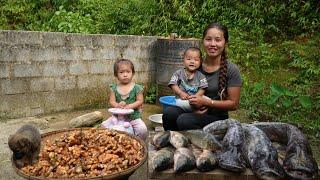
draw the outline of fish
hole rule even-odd
[[[173,146],[177,149],[181,147],[187,147],[190,143],[189,144],[189,139],[179,132],[175,131],[170,131],[170,140],[169,140],[172,146]]]
[[[276,142],[272,142],[272,146],[276,149],[278,156],[278,161],[281,166],[283,166],[283,162],[286,155],[286,145]]]
[[[155,147],[159,149],[164,147],[168,146],[170,137],[170,132],[168,131],[162,131],[157,133],[153,136],[152,141],[152,143]]]
[[[244,134],[242,126],[240,122],[235,120],[233,121],[228,122],[229,126],[225,135],[223,139],[222,143],[225,149],[231,146],[235,146],[239,148],[237,149],[240,149],[244,142]]]
[[[208,150],[203,150],[203,152],[197,156],[196,157],[196,166],[199,171],[205,172],[213,170],[218,164],[218,159],[217,155]]]
[[[172,167],[174,162],[174,155],[175,149],[172,147],[165,147],[155,152],[151,160],[151,165],[153,169],[153,170],[158,171],[162,171],[168,169]]]
[[[187,171],[195,168],[196,166],[196,160],[194,155],[192,151],[188,148],[184,147],[177,148],[174,154],[174,167],[173,169],[175,173],[178,173]]]
[[[217,153],[214,153],[208,150],[203,150],[200,148],[192,144],[191,145],[192,151],[195,156],[196,160],[196,166],[199,171],[205,172],[213,170],[217,165],[218,163],[218,158]]]
[[[261,179],[273,179],[282,178],[286,175],[282,167],[279,163],[276,149],[272,145],[270,140],[262,130],[253,125],[247,124],[242,124],[242,126],[245,138],[242,148],[243,154],[247,162],[256,176]]]
[[[196,158],[200,156],[201,153],[202,155],[203,150],[200,148],[192,144],[191,143],[190,147],[192,151]]]
[[[230,147],[230,148],[223,152],[218,153],[219,160],[218,165],[223,169],[234,172],[242,172],[246,169],[244,159],[242,159],[236,147]]]
[[[287,123],[275,122],[260,122],[252,124],[263,131],[271,141],[279,142],[286,145],[286,153],[285,157],[283,161],[283,167],[286,173],[290,178],[297,179],[315,179],[319,178],[318,171],[319,171],[317,163],[313,156],[312,151],[307,139],[301,131],[296,127],[292,125]]]
[[[203,149],[214,151],[220,150],[222,148],[222,144],[215,138],[215,136],[202,130],[198,129],[199,130],[193,130],[181,131],[180,133],[187,137],[189,140],[190,138],[191,143]]]
[[[239,121],[236,120],[231,118],[223,120],[215,121],[203,127],[203,131],[210,133],[217,136],[224,136],[228,130],[229,126],[234,123]]]
[[[242,151],[242,147],[244,143],[245,139],[243,129],[239,121],[231,121],[227,123],[229,124],[229,126],[227,131],[222,142],[223,144],[223,149],[222,153],[220,153],[219,161],[219,165],[221,168],[235,172],[242,172],[245,170],[246,166],[245,160]]]

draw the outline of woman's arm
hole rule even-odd
[[[212,108],[214,108],[228,110],[232,111],[237,109],[239,105],[240,95],[241,87],[229,87],[228,90],[228,96],[226,100],[214,100],[201,97],[202,96],[194,95],[190,96],[189,100],[190,104],[199,105],[201,106],[202,105]]]
[[[209,100],[210,102],[207,101],[207,102],[206,106],[219,109],[232,110],[230,111],[238,109],[239,105],[240,95],[241,87],[231,87],[229,88],[228,89],[228,96],[226,100],[221,100],[223,101],[217,100]]]
[[[136,100],[135,102],[131,104],[127,104],[125,107],[125,108],[130,109],[136,109],[140,107],[143,103],[143,93],[141,90],[141,92],[137,94]]]

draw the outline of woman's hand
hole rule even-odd
[[[190,95],[188,99],[190,104],[190,105],[194,105],[198,107],[204,106],[205,104],[205,98],[204,100],[203,96],[195,95]]]
[[[206,113],[208,109],[205,105],[205,101],[206,99],[199,95],[193,95],[189,96],[189,102],[191,106],[199,107],[201,108],[196,108],[193,112],[198,114],[202,114]]]

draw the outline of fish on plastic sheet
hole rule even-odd
[[[278,156],[278,161],[281,166],[283,166],[283,162],[286,156],[286,145],[282,144],[278,142],[273,141],[272,144],[272,146],[276,149]]]
[[[205,172],[213,170],[218,164],[218,158],[217,153],[212,153],[211,151],[207,150],[203,150],[200,148],[192,144],[191,145],[192,151],[195,156],[196,160],[196,166],[199,171]]]
[[[286,155],[283,161],[283,168],[290,178],[299,179],[319,179],[318,171],[318,166],[316,160],[314,159],[310,145],[308,141],[302,132],[296,127],[292,125],[286,123],[274,122],[262,122],[252,124],[257,127],[263,131],[267,135],[271,141],[275,141],[286,145]]]
[[[170,137],[170,131],[162,131],[157,133],[153,136],[152,140],[152,144],[157,148],[160,149],[160,148],[168,146]]]
[[[189,144],[189,139],[179,132],[175,131],[170,131],[170,140],[169,140],[172,146],[173,146],[177,149],[181,147],[185,147],[189,146],[190,142]]]
[[[187,171],[195,168],[196,166],[196,160],[194,155],[191,149],[183,147],[177,148],[174,154],[174,168],[173,168],[175,173],[179,173]]]
[[[218,159],[217,155],[212,152],[208,150],[203,150],[203,152],[197,157],[196,158],[196,166],[199,171],[205,172],[210,171],[216,168],[218,164]]]
[[[204,127],[203,126],[203,131],[210,133],[217,136],[224,136],[228,130],[231,123],[232,124],[238,122],[237,120],[229,118],[224,120],[215,121],[209,124]]]
[[[192,144],[191,143],[190,147],[192,151],[196,158],[200,156],[201,153],[202,155],[203,150],[200,148]]]
[[[229,125],[227,132],[224,137],[223,142],[223,150],[219,157],[219,166],[224,169],[235,172],[243,172],[245,169],[246,163],[244,159],[242,151],[242,147],[244,143],[244,138],[245,140],[243,129],[239,121],[232,121],[230,122],[229,123],[228,121]]]
[[[246,161],[242,160],[241,156],[236,147],[231,147],[226,151],[218,153],[219,162],[218,163],[219,167],[220,167],[223,169],[234,172],[241,172],[245,171],[245,162]]]
[[[222,144],[216,139],[214,135],[211,134],[199,129],[200,130],[193,130],[181,131],[181,133],[189,139],[190,139],[191,143],[203,149],[214,151],[220,150],[222,148]]]
[[[252,170],[257,176],[258,178],[263,179],[274,179],[283,178],[285,175],[284,171],[282,167],[279,163],[276,149],[272,145],[270,140],[263,131],[256,127],[252,125],[246,124],[242,124],[243,132],[244,130],[245,139],[243,147],[243,153],[247,162],[250,166]]]
[[[235,146],[240,148],[243,145],[244,141],[244,134],[242,126],[240,122],[235,120],[229,120],[227,121],[229,125],[226,133],[223,139],[222,145],[223,143],[224,148],[227,148],[231,146]]]
[[[172,167],[174,162],[174,155],[175,149],[172,147],[165,147],[155,152],[151,160],[151,165],[153,169],[153,170],[158,171],[162,171],[168,169]]]

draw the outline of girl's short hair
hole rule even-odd
[[[116,61],[114,65],[114,76],[117,76],[118,71],[120,63],[121,64],[129,64],[131,68],[133,74],[135,74],[135,70],[134,65],[131,60],[127,59],[120,59]]]

